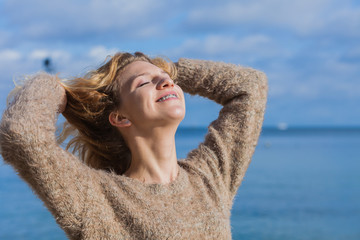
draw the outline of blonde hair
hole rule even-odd
[[[145,61],[153,64],[161,68],[169,74],[171,78],[175,79],[177,74],[175,65],[170,61],[158,57],[152,59],[140,52],[134,54],[126,53],[118,53],[113,56],[98,69],[90,72],[83,77],[77,78],[67,81],[62,82],[67,94],[67,105],[63,115],[66,119],[58,139],[59,144],[63,143],[70,136],[70,141],[66,144],[66,149],[72,149],[73,153],[78,155],[80,159],[93,168],[116,172],[118,174],[124,173],[130,165],[131,159],[131,153],[119,131],[109,123],[108,117],[111,112],[116,110],[121,105],[120,86],[120,81],[119,76],[126,66],[135,61]]]

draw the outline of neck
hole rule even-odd
[[[175,136],[176,128],[175,130],[160,128],[154,128],[149,132],[140,131],[142,134],[137,133],[132,135],[127,142],[132,154],[132,158],[130,168],[126,171],[124,175],[146,183],[157,183],[166,184],[175,180],[178,174],[178,168],[175,143]]]

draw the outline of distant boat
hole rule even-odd
[[[279,130],[287,130],[288,126],[288,124],[284,122],[282,122],[278,124],[277,127]]]

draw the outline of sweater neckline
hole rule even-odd
[[[119,177],[124,184],[132,188],[135,188],[141,191],[145,191],[150,193],[153,194],[172,194],[174,193],[181,192],[186,185],[188,180],[186,172],[180,164],[178,164],[179,168],[178,176],[171,182],[166,184],[156,183],[145,183],[133,178],[128,177],[124,175],[119,175]]]

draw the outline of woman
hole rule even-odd
[[[151,59],[140,53],[118,53],[97,70],[84,77],[61,83],[55,77],[45,74],[38,74],[25,84],[5,112],[0,127],[0,141],[3,158],[17,170],[22,178],[28,182],[45,204],[70,239],[231,239],[230,214],[233,199],[249,164],[261,130],[267,95],[267,82],[264,73],[234,65],[207,61],[184,59],[172,64],[158,58]],[[185,113],[185,104],[182,90],[191,94],[198,94],[223,105],[217,120],[211,123],[204,141],[183,160],[177,162],[175,146],[175,132]],[[72,147],[77,157],[62,149],[55,141],[55,125],[59,111],[66,117],[68,124],[63,130],[63,139],[72,134],[76,136],[70,141],[68,147]]]

